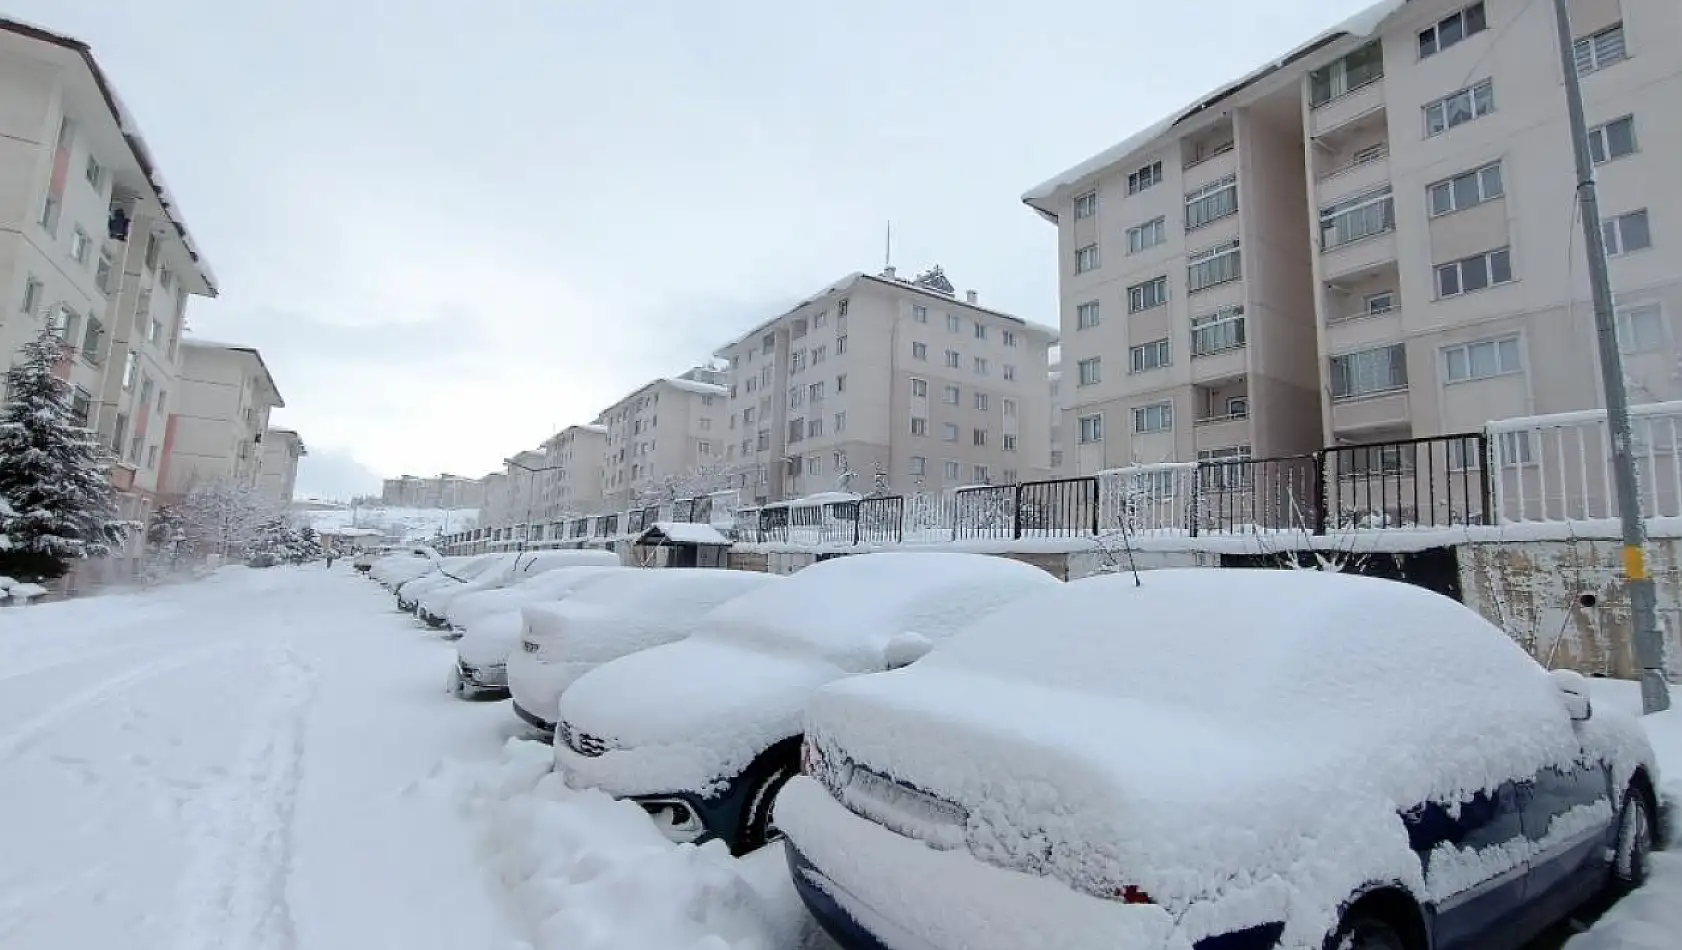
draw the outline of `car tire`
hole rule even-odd
[[[1619,817],[1614,845],[1614,856],[1612,870],[1612,888],[1617,893],[1626,893],[1642,885],[1647,879],[1651,855],[1654,846],[1655,818],[1649,797],[1640,785],[1632,784],[1625,791]]]
[[[758,849],[777,837],[773,821],[773,811],[776,798],[781,789],[799,771],[798,744],[779,743],[751,767],[745,780],[748,789],[741,826],[731,849],[738,857]]]
[[[1334,934],[1325,943],[1325,950],[1416,950],[1391,923],[1376,915],[1358,909],[1345,917]]]

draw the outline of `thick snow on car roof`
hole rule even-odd
[[[522,609],[525,625],[538,634],[566,633],[569,651],[588,650],[583,641],[587,632],[610,635],[615,641],[614,656],[620,655],[618,641],[635,639],[648,629],[669,627],[673,617],[698,617],[717,606],[722,599],[738,597],[762,588],[782,586],[782,579],[773,575],[742,571],[686,568],[682,569],[629,569],[592,583],[561,601],[526,605]]]
[[[564,567],[597,566],[619,566],[623,563],[616,554],[607,551],[585,550],[562,550],[528,553],[518,556],[518,575],[529,575],[541,573]]]
[[[968,553],[892,553],[847,556],[818,563],[793,574],[786,584],[737,599],[708,614],[699,636],[784,650],[815,652],[851,672],[872,668],[881,660],[881,648],[895,633],[912,632],[934,641],[947,637],[985,613],[1037,589],[1058,586],[1062,583],[1041,569],[1008,558]]]

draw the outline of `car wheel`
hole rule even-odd
[[[1392,925],[1383,919],[1369,913],[1357,912],[1345,918],[1334,935],[1325,943],[1325,950],[1415,950]]]
[[[1613,868],[1613,880],[1615,888],[1621,891],[1634,890],[1647,880],[1650,859],[1654,841],[1654,821],[1648,798],[1641,788],[1632,784],[1625,792],[1617,830]]]
[[[773,749],[753,770],[741,828],[735,843],[735,852],[738,856],[756,850],[779,836],[773,821],[774,804],[779,791],[798,772],[798,760],[796,756],[783,754],[783,750]]]

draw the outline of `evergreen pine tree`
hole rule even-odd
[[[0,412],[0,497],[16,512],[5,531],[11,546],[0,553],[0,572],[20,579],[37,581],[62,577],[75,559],[104,556],[124,540],[131,525],[118,520],[101,448],[92,432],[72,424],[69,413],[69,384],[52,373],[61,355],[61,341],[50,327],[22,350],[22,360],[6,373],[9,400]]]

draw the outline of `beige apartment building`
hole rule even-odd
[[[551,524],[577,515],[597,512],[603,506],[603,483],[608,433],[605,427],[597,425],[572,425],[543,442],[541,467],[543,473],[538,482],[538,519]]]
[[[1009,483],[1043,477],[1049,472],[1049,407],[1047,350],[1056,337],[1052,330],[979,305],[973,291],[961,298],[938,268],[908,282],[889,269],[879,276],[852,274],[788,311],[757,326],[716,353],[730,365],[728,418],[724,435],[724,459],[744,500],[779,500],[839,489],[868,492],[881,472],[893,492],[940,491],[968,485]]]
[[[483,504],[484,487],[481,480],[446,474],[433,477],[420,477],[406,475],[383,481],[381,499],[383,504],[395,507],[446,509],[477,508]]]
[[[255,348],[191,339],[182,341],[183,364],[173,411],[168,421],[160,491],[170,497],[184,496],[196,483],[222,480],[245,485],[255,485],[261,465],[264,433],[269,429],[269,413],[285,404],[260,353]]]
[[[122,109],[110,81],[83,42],[36,27],[0,18],[0,292],[0,359],[8,359],[49,324],[65,341],[60,373],[72,384],[72,407],[76,419],[96,431],[113,456],[110,474],[123,516],[144,523],[153,511],[168,450],[166,424],[173,407],[181,365],[180,340],[188,298],[216,294],[215,278],[194,245],[145,142]]]
[[[270,427],[263,435],[261,458],[258,471],[258,489],[268,500],[283,506],[288,505],[294,500],[297,472],[300,459],[308,454],[305,445],[294,430]]]
[[[1073,467],[1084,473],[1127,464],[1240,455],[1285,455],[1329,444],[1358,444],[1478,429],[1488,419],[1600,407],[1601,394],[1552,4],[1510,0],[1411,0],[1380,5],[1024,195],[1025,202],[1058,225],[1065,385]],[[1632,399],[1649,402],[1682,397],[1676,344],[1682,307],[1682,256],[1674,246],[1682,205],[1682,10],[1675,0],[1574,0],[1571,5],[1576,67],[1582,79]],[[1532,449],[1521,435],[1500,448],[1504,458],[1527,463]]]
[[[641,387],[602,412],[594,423],[605,432],[601,495],[607,509],[617,510],[659,494],[675,480],[680,493],[709,491],[719,479],[725,441],[726,397],[725,372],[705,366],[694,368],[676,377],[655,380]]]

